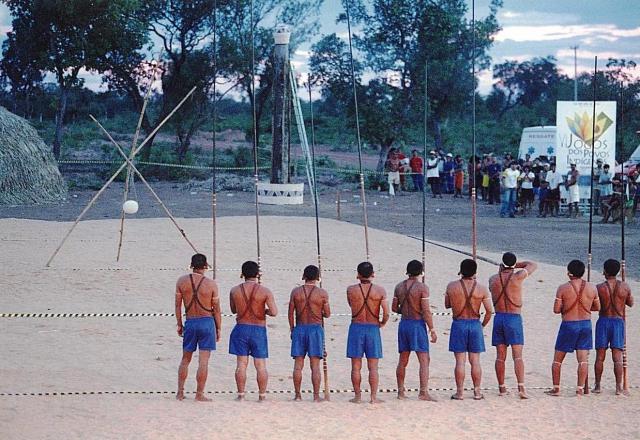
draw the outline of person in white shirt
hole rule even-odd
[[[435,151],[433,149],[429,154],[429,158],[427,158],[426,165],[426,171],[427,181],[430,185],[432,192],[433,198],[439,197],[442,198],[440,187],[440,179],[439,164],[440,160],[437,156]]]
[[[502,184],[502,203],[500,216],[504,218],[507,214],[511,218],[515,218],[515,209],[517,186],[518,178],[520,173],[516,168],[517,163],[513,160],[508,168],[504,171],[501,178]]]
[[[521,182],[521,202],[523,209],[523,214],[525,217],[533,204],[535,195],[534,194],[533,183],[535,178],[535,174],[531,171],[529,166],[525,165],[522,172],[520,174],[519,178]]]
[[[578,182],[580,174],[576,167],[576,163],[570,163],[570,170],[567,176],[567,180],[565,183],[566,190],[569,192],[568,201],[568,212],[567,217],[571,217],[576,218],[580,214],[579,210],[580,192]]]
[[[546,181],[548,182],[549,194],[547,200],[548,206],[552,217],[556,217],[559,213],[560,191],[560,185],[562,182],[562,178],[560,174],[556,170],[556,164],[551,162],[550,169],[546,175]]]

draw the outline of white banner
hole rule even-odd
[[[556,140],[557,147],[556,156],[557,169],[562,175],[566,175],[572,162],[576,163],[580,176],[587,176],[591,174],[591,161],[593,138],[593,101],[557,101]],[[616,136],[616,101],[596,101],[595,153],[594,164],[599,159],[610,165],[611,170],[615,170]]]

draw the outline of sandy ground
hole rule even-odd
[[[258,404],[254,393],[245,404],[233,402],[234,379],[235,359],[227,354],[228,336],[234,320],[226,316],[219,350],[212,356],[208,386],[213,403],[177,402],[172,398],[181,348],[173,317],[89,318],[0,318],[2,355],[0,362],[0,430],[2,438],[197,438],[282,438],[308,435],[317,438],[456,438],[461,436],[523,438],[640,438],[640,428],[635,424],[640,393],[635,388],[631,398],[616,398],[613,394],[612,363],[607,359],[603,395],[575,398],[569,388],[561,398],[545,397],[540,388],[548,386],[554,339],[560,319],[551,313],[555,287],[566,279],[563,267],[543,264],[526,285],[525,317],[527,382],[531,388],[529,401],[519,401],[515,396],[497,397],[492,348],[482,357],[486,401],[450,402],[450,390],[433,391],[440,403],[425,403],[414,400],[399,403],[393,393],[383,393],[384,405],[348,404],[349,393],[333,393],[331,403],[291,403],[291,367],[286,309],[289,290],[297,283],[303,267],[315,261],[314,221],[307,217],[265,217],[261,218],[264,283],[274,291],[281,315],[269,321],[270,353],[270,390],[286,392],[270,395],[268,403]],[[115,264],[118,221],[94,220],[81,223],[50,269],[42,268],[68,227],[69,223],[5,219],[0,220],[0,288],[0,313],[172,313],[174,280],[185,271],[192,252],[167,219],[128,220],[122,262]],[[334,314],[347,313],[344,287],[355,280],[354,266],[364,258],[363,229],[353,224],[321,219],[325,287],[330,291]],[[223,295],[223,312],[229,313],[226,291],[239,280],[238,268],[244,260],[255,256],[254,221],[252,217],[226,217],[219,219],[219,282]],[[420,257],[420,243],[403,235],[371,229],[371,252],[378,282],[389,290],[402,279],[407,259]],[[331,389],[350,389],[349,360],[344,357],[348,317],[334,315],[326,325]],[[434,312],[444,312],[442,294],[447,282],[455,278],[461,254],[428,245],[428,274]],[[453,388],[453,356],[446,350],[451,317],[434,317],[441,339],[432,347],[431,388]],[[395,389],[397,317],[382,330],[385,357],[381,363],[381,389]],[[640,385],[637,311],[629,313],[629,383]],[[210,219],[179,220],[188,236],[210,255]],[[156,392],[161,394],[33,396],[8,396],[14,393],[52,393],[57,392]],[[568,356],[563,373],[563,386],[574,387],[576,360]],[[417,362],[411,359],[406,386],[417,387]],[[480,262],[479,279],[485,283],[496,267]],[[507,385],[515,387],[511,361],[507,362]],[[250,370],[248,390],[255,390],[255,373]],[[193,367],[186,389],[195,389]],[[485,341],[490,345],[490,328],[485,329]],[[310,388],[307,372],[302,387]]]

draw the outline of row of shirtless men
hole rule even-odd
[[[524,336],[521,312],[523,282],[538,268],[534,262],[518,261],[514,253],[504,253],[498,273],[490,278],[488,288],[476,281],[477,263],[467,258],[460,263],[460,278],[448,284],[445,296],[445,307],[452,309],[453,320],[449,340],[449,350],[455,354],[456,393],[450,399],[463,400],[466,359],[470,361],[475,400],[482,400],[480,354],[485,351],[483,328],[489,324],[495,307],[492,342],[498,352],[495,367],[501,397],[509,393],[504,382],[507,348],[511,346],[520,399],[528,399],[524,381],[524,364],[522,356]],[[545,392],[552,396],[560,395],[561,365],[567,353],[576,352],[578,364],[576,394],[583,395],[588,372],[588,355],[593,346],[591,311],[600,311],[595,332],[596,361],[594,393],[599,393],[606,349],[612,350],[617,395],[625,394],[622,381],[625,334],[625,310],[634,304],[628,284],[617,279],[621,263],[611,259],[604,262],[605,281],[596,286],[584,280],[585,264],[575,259],[567,265],[568,281],[557,289],[553,312],[562,315],[562,323],[558,332],[552,369],[553,388]],[[196,400],[209,401],[205,393],[209,356],[220,340],[221,316],[218,288],[214,280],[204,277],[209,264],[203,254],[195,254],[190,262],[193,273],[178,278],[176,287],[175,308],[178,334],[183,338],[183,356],[179,367],[177,399],[184,400],[184,386],[193,352],[199,349]],[[230,289],[230,305],[237,321],[230,335],[229,353],[238,356],[235,377],[239,401],[244,399],[248,359],[253,357],[256,370],[260,402],[266,398],[268,350],[266,316],[276,316],[278,312],[272,292],[259,282],[259,265],[252,260],[242,264],[243,283]],[[352,320],[349,328],[346,354],[352,364],[351,378],[355,394],[352,402],[361,403],[361,358],[366,357],[369,373],[370,403],[378,403],[378,360],[383,357],[380,330],[387,323],[390,314],[384,287],[373,283],[374,269],[371,263],[363,262],[357,266],[358,283],[347,288],[347,299],[352,312]],[[433,400],[428,391],[429,365],[429,342],[435,343],[438,338],[429,304],[429,288],[419,279],[423,274],[423,264],[413,259],[407,266],[407,278],[395,287],[391,310],[402,316],[398,329],[399,362],[396,370],[399,400],[405,398],[404,378],[411,352],[415,352],[419,361],[420,390],[419,400]],[[318,267],[311,265],[305,268],[303,275],[304,284],[292,290],[288,308],[288,319],[291,332],[291,355],[294,359],[293,380],[296,400],[301,400],[302,372],[306,355],[310,359],[314,401],[320,401],[321,361],[325,353],[323,320],[331,315],[328,293],[318,285],[320,274]],[[187,317],[183,325],[182,306]]]

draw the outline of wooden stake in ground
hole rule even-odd
[[[129,162],[124,162],[103,186],[94,196],[82,211],[76,219],[64,237],[47,262],[45,266],[49,267],[71,234],[78,224],[97,200],[100,196],[125,168]],[[177,111],[192,94],[198,88],[194,86],[176,106],[145,139],[134,151],[133,155],[137,154],[156,134],[164,125]]]

